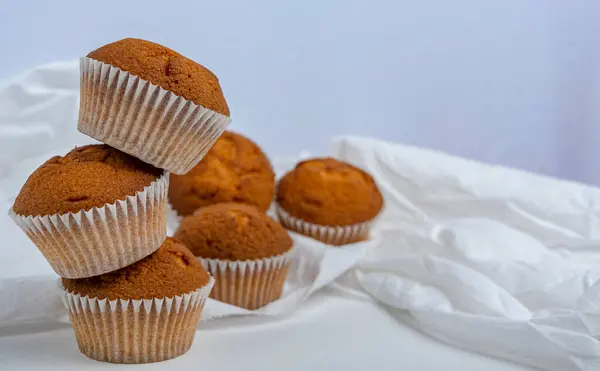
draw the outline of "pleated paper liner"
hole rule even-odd
[[[325,243],[338,246],[361,241],[368,240],[372,221],[345,226],[326,226],[310,223],[292,216],[281,207],[276,204],[276,212],[279,220],[284,227],[295,232],[318,240]]]
[[[283,254],[274,257],[247,261],[232,261],[216,259],[209,259],[199,258],[203,265],[215,279],[215,286],[210,295],[213,299],[240,307],[252,310],[266,305],[271,302],[276,300],[281,296],[288,272],[289,267],[292,257],[293,249]]]
[[[42,216],[24,216],[16,214],[11,208],[9,215],[28,236],[42,253],[57,274],[62,277],[74,279],[99,275],[125,267],[149,255],[158,249],[166,238],[166,209],[169,174],[166,173],[136,194],[106,205],[75,213],[57,214]]]
[[[172,234],[176,231],[184,217],[177,212],[171,204],[171,203],[167,201],[167,226],[171,231]]]
[[[201,160],[230,122],[230,118],[224,115],[208,109],[116,67],[84,56],[80,59],[81,91],[78,131],[138,158],[147,163],[176,174],[185,174]]]
[[[79,350],[88,357],[100,361],[115,363],[144,363],[164,361],[184,354],[192,344],[205,302],[214,284],[212,276],[209,283],[195,291],[171,298],[159,298],[135,300],[131,299],[119,299],[111,300],[94,298],[68,292],[59,284],[62,291],[62,298],[71,320]]]

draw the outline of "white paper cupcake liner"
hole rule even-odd
[[[138,158],[143,161],[176,174],[185,174],[200,161],[231,121],[229,117],[208,109],[114,66],[84,56],[80,60],[81,92],[78,128],[80,132]]]
[[[28,236],[42,253],[59,276],[73,279],[95,276],[125,267],[149,255],[158,249],[166,239],[166,209],[169,174],[165,173],[141,191],[122,200],[118,200],[114,203],[74,213],[39,216],[25,216],[16,214],[11,208],[9,215],[14,221]]]
[[[167,226],[171,232],[172,233],[174,233],[178,228],[182,221],[184,217],[177,212],[171,204],[167,201]]]
[[[86,356],[101,361],[115,363],[145,363],[163,361],[184,354],[191,346],[204,305],[214,284],[214,280],[211,276],[209,283],[195,291],[179,296],[138,300],[128,299],[100,299],[67,292],[61,284],[62,298],[71,319],[79,349]]]
[[[276,204],[275,206],[277,215],[279,220],[284,227],[293,231],[316,239],[331,245],[342,245],[359,241],[361,237],[368,235],[373,221],[344,226],[327,226],[310,223],[295,217],[286,212],[283,208]]]
[[[283,254],[274,257],[254,260],[240,261],[230,261],[226,260],[198,258],[203,265],[216,280],[214,289],[209,296],[213,299],[247,309],[256,309],[276,300],[281,296],[293,253],[293,249]]]

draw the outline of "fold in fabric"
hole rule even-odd
[[[380,185],[387,201],[380,242],[358,265],[342,282],[349,291],[361,289],[389,308],[393,315],[443,342],[465,349],[548,370],[600,370],[600,300],[600,190],[582,185],[469,161],[426,150],[401,146],[363,138],[345,137],[334,142],[334,152],[337,156],[371,172]]]

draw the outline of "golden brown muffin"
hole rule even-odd
[[[161,87],[207,108],[229,117],[230,112],[219,83],[218,79],[210,70],[170,49],[159,44],[141,39],[127,38],[103,46],[89,53],[87,57],[112,65]]]
[[[169,189],[169,200],[174,209],[181,215],[190,215],[198,208],[217,203],[232,202],[254,205],[261,211],[267,211],[273,199],[275,176],[268,158],[254,142],[243,136],[229,131],[225,131],[201,162],[185,175],[171,175]]]
[[[181,242],[169,237],[156,252],[141,260],[131,265],[116,271],[93,277],[81,279],[62,279],[63,285],[67,291],[91,297],[114,299],[147,299],[169,297],[191,292],[207,284],[210,279],[208,272],[189,250]]]
[[[287,232],[279,223],[250,205],[231,203],[221,203],[199,209],[193,214],[184,218],[175,234],[175,238],[180,240],[198,257],[213,259],[232,260],[252,260],[266,258],[282,254],[292,249],[292,241]]]
[[[250,205],[231,203],[220,203],[199,209],[193,214],[184,218],[175,236],[187,245],[194,254],[198,256],[215,280],[215,286],[209,296],[214,299],[248,309],[256,309],[278,299],[282,294],[291,261],[290,251],[293,243],[286,231],[280,224]]]
[[[62,214],[99,207],[121,200],[142,190],[162,175],[163,171],[145,163],[133,157],[106,145],[89,145],[81,147],[77,147],[62,157],[58,156],[53,157],[32,173],[22,188],[14,203],[13,211],[18,214],[28,216],[48,215],[57,213]]]
[[[292,171],[285,174],[278,184],[276,200],[279,206],[291,216],[313,224],[328,226],[346,226],[366,222],[375,218],[383,207],[383,198],[372,177],[362,170],[347,163],[330,158],[316,158],[300,162]]]
[[[137,262],[122,269],[91,278],[77,279],[62,279],[64,289],[63,296],[71,321],[79,349],[84,354],[93,359],[114,363],[144,363],[161,361],[179,356],[189,350],[196,334],[196,328],[206,300],[214,282],[203,266],[182,243],[168,237],[159,250]]]

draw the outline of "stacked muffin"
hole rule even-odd
[[[99,48],[81,59],[81,96],[78,130],[104,143],[76,148],[64,156],[53,157],[33,172],[20,191],[9,214],[31,239],[62,279],[63,298],[71,318],[80,351],[91,358],[116,363],[141,363],[165,360],[183,354],[191,345],[204,303],[215,281],[189,250],[177,240],[166,237],[166,213],[169,173],[184,174],[198,163],[230,122],[229,111],[216,76],[204,67],[161,45],[138,39],[125,39]]]

